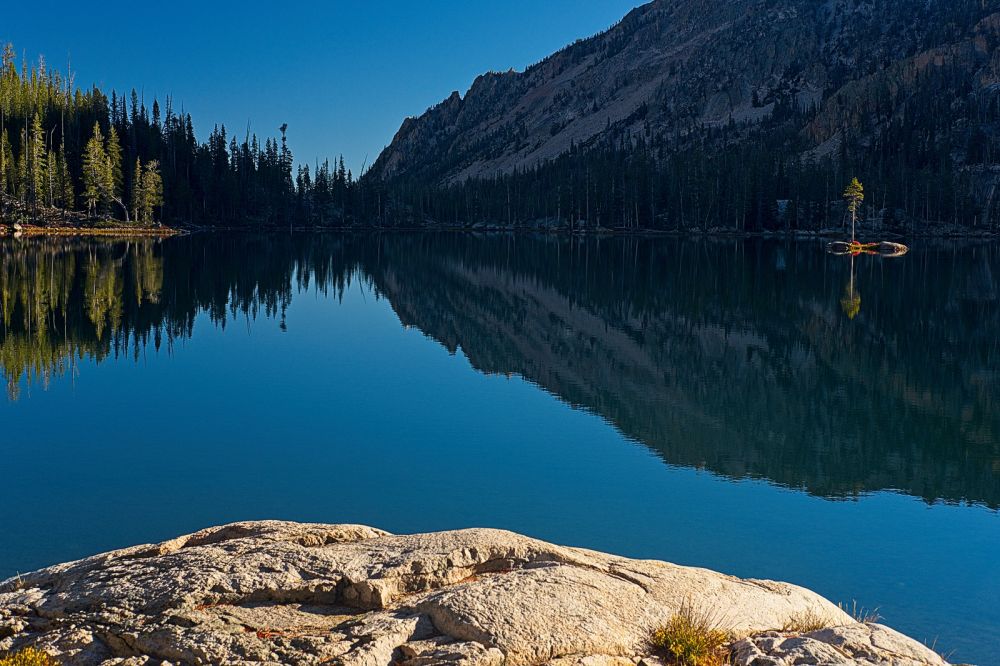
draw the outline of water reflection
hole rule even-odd
[[[995,272],[1000,256],[996,246],[926,246],[895,262],[870,257],[856,263],[827,255],[819,245],[759,241],[703,242],[643,239],[583,239],[421,234],[380,236],[199,236],[163,241],[0,241],[0,360],[11,399],[54,381],[72,381],[76,358],[131,359],[194,334],[195,316],[204,311],[218,327],[263,316],[281,321],[297,293],[312,288],[335,294],[357,278],[388,299],[403,325],[416,327],[455,353],[460,349],[480,372],[522,375],[564,401],[596,413],[673,465],[700,467],[731,478],[758,478],[835,499],[889,488],[929,500],[968,501],[1000,507],[1000,423],[997,332],[1000,328]],[[859,285],[866,285],[864,310]]]
[[[147,321],[142,327],[133,316],[126,323],[126,308],[131,313],[159,303],[163,286],[163,259],[156,254],[154,243],[77,243],[70,240],[53,242],[5,245],[0,253],[0,310],[2,314],[2,331],[0,335],[0,358],[9,397],[14,400],[20,395],[22,379],[45,386],[55,376],[60,376],[72,370],[75,359],[86,355],[101,361],[114,351],[119,352],[128,345],[128,337],[121,337],[125,329],[144,345],[151,330],[159,330],[160,322]]]
[[[850,259],[850,278],[844,294],[841,300],[841,307],[845,315],[852,320],[859,314],[861,307],[861,297],[856,288],[856,283],[855,259],[852,255]]]
[[[850,264],[849,280],[840,302],[842,311],[851,321],[857,317],[861,309],[861,296],[857,285],[856,274],[856,262],[860,259],[875,257],[879,257],[890,260],[905,256],[909,251],[908,246],[892,243],[881,243],[886,247],[880,251],[880,249],[864,249],[864,246],[854,246],[836,241],[828,246],[828,251],[832,256],[848,257]],[[848,249],[843,252],[842,247],[846,245]]]

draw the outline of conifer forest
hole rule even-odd
[[[840,193],[852,177],[861,177],[871,195],[859,214],[859,231],[969,230],[996,231],[1000,218],[994,202],[997,178],[990,166],[1000,147],[979,129],[1000,123],[1000,97],[962,97],[961,115],[971,121],[953,127],[939,122],[959,85],[946,77],[927,83],[874,145],[846,137],[836,153],[807,161],[800,157],[808,147],[792,129],[816,111],[778,104],[767,120],[754,125],[690,126],[681,138],[650,130],[635,132],[637,117],[607,128],[597,140],[573,145],[561,156],[487,176],[449,180],[449,153],[424,155],[426,166],[388,177],[351,173],[342,159],[297,165],[288,146],[288,126],[281,126],[274,137],[261,138],[249,128],[239,136],[219,124],[199,141],[190,114],[176,108],[171,99],[145,101],[133,88],[128,94],[76,87],[73,76],[49,68],[43,58],[32,64],[17,59],[13,45],[6,45],[0,67],[0,210],[5,223],[96,225],[170,225],[200,227],[520,228],[691,231],[711,232],[816,231],[844,228],[848,217]]]

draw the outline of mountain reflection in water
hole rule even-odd
[[[119,241],[68,239],[0,241],[0,359],[10,400],[24,399],[24,390],[73,380],[77,359],[139,358],[192,335],[197,314],[204,312],[220,327],[264,317],[280,319],[299,292],[314,287],[333,293],[360,279],[389,301],[403,325],[416,327],[454,352],[460,349],[481,373],[519,374],[565,402],[595,413],[672,465],[699,467],[730,478],[756,478],[830,498],[847,498],[868,492],[894,490],[922,498],[1000,506],[1000,431],[997,275],[1000,248],[988,245],[929,245],[893,261],[864,256],[853,262],[827,255],[819,244],[766,241],[686,241],[671,239],[449,235],[279,235],[275,234]]]

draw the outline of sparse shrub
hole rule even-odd
[[[870,624],[879,622],[882,618],[878,613],[878,609],[869,611],[868,609],[859,606],[856,599],[849,608],[843,604],[838,604],[839,608],[850,615],[857,622],[863,624]]]
[[[666,625],[654,631],[651,639],[654,647],[662,652],[675,666],[723,666],[728,660],[727,644],[731,642],[732,638],[729,632],[719,629],[717,620],[709,613],[697,610],[690,603],[685,603]]]
[[[0,593],[5,593],[16,592],[24,589],[28,586],[19,572],[16,576],[6,581],[0,581]]]
[[[828,628],[830,624],[828,620],[811,608],[798,614],[794,615],[786,622],[782,628],[783,632],[805,634]]]
[[[0,666],[59,666],[59,662],[48,654],[40,650],[33,648],[26,648],[26,649],[4,656],[0,656]]]

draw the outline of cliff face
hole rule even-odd
[[[924,646],[881,625],[859,623],[813,592],[785,583],[739,579],[704,570],[556,546],[508,532],[485,529],[399,537],[368,527],[264,522],[213,528],[155,545],[139,546],[51,568],[0,583],[0,652],[35,647],[75,665],[230,664],[281,664],[527,666],[629,666],[660,663],[649,643],[650,635],[688,605],[710,610],[735,641],[731,663],[788,665],[801,663],[892,664],[899,666],[945,666],[944,660]],[[827,626],[804,636],[775,630],[804,619]]]
[[[692,130],[736,125],[747,133],[755,128],[792,132],[802,141],[798,152],[804,156],[835,155],[846,132],[857,142],[874,149],[892,120],[907,112],[929,112],[924,100],[929,95],[944,102],[936,120],[966,138],[995,130],[976,107],[976,99],[993,96],[1000,85],[1000,2],[992,0],[657,0],[637,9],[605,33],[575,43],[523,72],[491,73],[479,77],[464,97],[456,93],[418,118],[408,119],[370,172],[374,179],[416,178],[431,183],[456,182],[532,166],[607,137],[640,136],[678,146]]]

